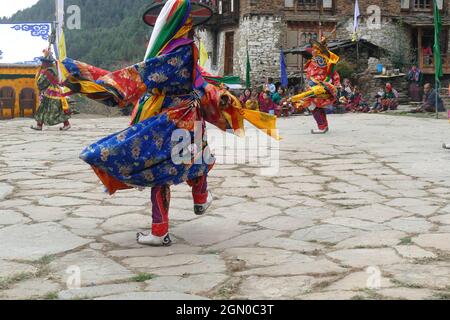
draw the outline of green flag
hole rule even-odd
[[[246,88],[251,88],[251,78],[250,74],[251,70],[250,59],[248,49],[247,51],[247,59],[246,76]]]
[[[442,60],[441,56],[440,43],[440,36],[442,28],[442,22],[437,4],[437,1],[434,1],[434,27],[435,31],[434,44],[433,50],[434,49],[435,72],[435,76],[436,78],[438,84],[440,79],[443,75]]]

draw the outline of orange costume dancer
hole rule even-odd
[[[326,39],[322,39],[321,43],[315,40],[311,41],[311,47],[312,58],[305,64],[305,69],[307,84],[307,91],[295,96],[291,100],[295,103],[300,103],[304,108],[308,108],[312,113],[318,125],[319,130],[312,130],[311,134],[326,134],[329,130],[327,117],[325,109],[334,103],[337,98],[337,89],[340,85],[340,75],[335,71],[335,67],[339,60],[339,56],[329,51],[326,44]]]

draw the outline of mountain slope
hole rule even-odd
[[[151,0],[72,0],[65,6],[74,5],[79,6],[81,11],[81,30],[65,30],[66,34],[67,49],[69,57],[110,70],[132,64],[139,61],[143,58],[150,33],[152,29],[144,24],[141,17],[147,7],[151,5]],[[53,0],[40,0],[37,4],[30,8],[18,12],[9,19],[0,19],[0,23],[29,22],[36,22],[53,21],[55,16],[55,4]]]

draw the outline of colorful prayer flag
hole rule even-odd
[[[64,0],[56,0],[56,58],[61,61],[65,59],[67,56],[65,40],[64,31],[63,33],[64,21]]]
[[[201,40],[200,42],[200,49],[199,47],[200,55],[200,66],[203,67],[205,66],[209,58],[208,55],[208,53],[203,42]]]
[[[359,26],[359,22],[360,12],[358,0],[356,0],[355,3],[354,23],[354,24],[352,41],[357,41],[357,34]]]
[[[247,58],[246,75],[246,88],[251,88],[251,67],[249,53],[247,48]]]
[[[283,49],[281,49],[280,56],[281,74],[281,84],[283,88],[287,88],[289,83],[288,80],[287,72],[287,68],[284,55]]]

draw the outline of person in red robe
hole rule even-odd
[[[295,103],[302,103],[303,107],[309,109],[312,113],[318,125],[318,130],[312,130],[311,134],[326,134],[329,130],[329,126],[327,118],[326,109],[333,104],[337,99],[337,87],[341,86],[339,74],[335,71],[335,67],[339,60],[339,56],[329,51],[326,43],[326,39],[322,39],[321,43],[315,40],[311,40],[311,50],[312,58],[305,64],[305,70],[308,90],[296,96],[292,97],[291,101]]]

